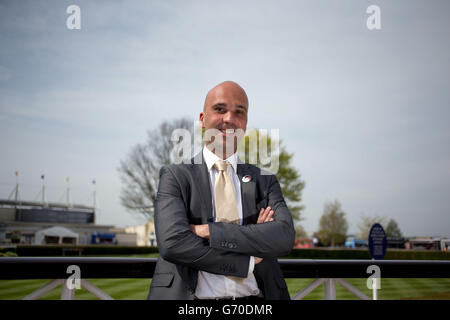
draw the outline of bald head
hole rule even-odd
[[[201,112],[199,118],[202,124],[202,128],[216,137],[214,140],[214,145],[221,145],[221,150],[217,151],[213,145],[212,140],[205,142],[209,149],[225,160],[229,155],[228,151],[232,153],[236,152],[237,143],[241,136],[245,133],[247,122],[248,100],[246,93],[237,83],[230,81],[226,81],[217,85],[209,91],[206,97],[203,112]],[[226,150],[225,146],[233,146]],[[210,134],[204,135],[209,136]]]
[[[204,112],[206,107],[214,104],[224,96],[245,102],[245,107],[248,108],[248,98],[246,93],[240,85],[235,82],[231,81],[225,81],[215,86],[209,90],[206,96],[204,106]]]

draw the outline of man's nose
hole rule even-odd
[[[232,123],[233,121],[233,113],[230,111],[226,112],[223,116],[223,122]]]

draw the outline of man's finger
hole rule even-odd
[[[262,217],[264,210],[264,208],[261,208],[261,209],[258,216],[257,223],[261,223],[265,221],[263,220]]]
[[[267,215],[264,222],[268,222],[273,221],[273,218],[274,212],[272,209]]]
[[[190,227],[191,231],[194,233],[196,233],[196,230],[195,225],[191,224]]]
[[[264,223],[267,217],[267,215],[270,210],[267,210],[270,208],[263,209],[265,208],[262,208],[259,215],[258,219],[258,223]]]
[[[268,222],[268,215],[269,215],[271,211],[271,207],[267,207],[266,209],[262,208],[260,211],[260,213],[257,220],[257,223],[261,223]]]

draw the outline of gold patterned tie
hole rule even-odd
[[[218,174],[215,181],[214,192],[214,197],[216,213],[216,221],[218,222],[239,223],[239,220],[235,193],[232,181],[230,176],[227,171],[227,167],[231,165],[228,161],[219,160],[213,166],[218,170]],[[243,284],[244,278],[237,277],[233,276],[224,276],[238,283]]]
[[[219,160],[213,166],[218,170],[218,174],[215,180],[214,193],[214,197],[216,213],[216,221],[220,222],[239,223],[238,213],[237,208],[236,197],[232,181],[227,169],[230,164],[228,161]]]

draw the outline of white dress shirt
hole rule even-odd
[[[250,260],[248,275],[246,278],[230,277],[210,273],[203,271],[198,271],[198,279],[195,296],[200,299],[210,299],[228,297],[240,297],[260,295],[260,291],[253,273],[254,267],[254,257],[252,256]],[[243,218],[242,207],[241,189],[239,177],[237,175],[237,155],[236,153],[226,159],[231,165],[226,169],[231,178],[235,191],[238,210],[239,223],[242,225]],[[214,185],[218,172],[214,167],[214,163],[219,160],[222,160],[205,146],[203,149],[203,157],[208,169],[210,180],[210,186],[214,221],[216,221],[214,198]]]

